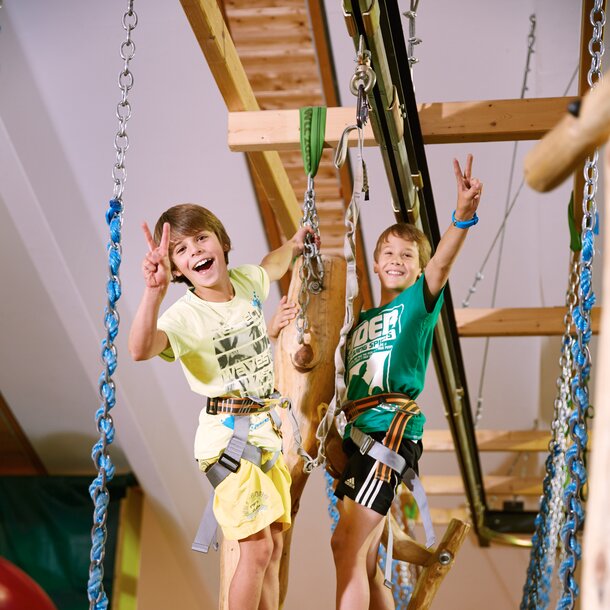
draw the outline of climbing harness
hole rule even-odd
[[[215,462],[204,472],[214,489],[229,475],[238,471],[242,459],[249,461],[264,472],[271,470],[282,451],[275,451],[269,460],[262,462],[263,450],[247,441],[250,427],[250,415],[267,413],[273,427],[280,435],[282,422],[274,407],[286,408],[291,424],[297,453],[305,459],[309,458],[302,446],[302,439],[290,399],[281,396],[278,392],[274,392],[270,397],[263,399],[248,396],[244,397],[224,396],[206,399],[206,413],[213,415],[224,414],[234,416],[233,433],[226,447]],[[213,512],[214,491],[205,508],[199,527],[192,545],[192,549],[199,552],[207,553],[209,548],[218,549],[217,534],[217,521]]]
[[[112,173],[114,182],[113,197],[106,212],[106,220],[111,235],[107,245],[109,276],[106,287],[107,301],[104,317],[106,336],[102,342],[102,359],[105,367],[97,382],[102,403],[95,415],[96,426],[100,436],[92,450],[92,459],[99,473],[89,487],[89,493],[95,505],[91,535],[92,543],[87,591],[90,610],[106,610],[109,602],[103,586],[107,512],[109,501],[108,482],[114,477],[114,467],[106,447],[114,441],[114,426],[110,411],[116,404],[115,383],[112,377],[117,365],[117,351],[114,343],[119,329],[119,315],[115,306],[121,295],[121,284],[119,274],[121,259],[121,232],[123,217],[122,198],[126,176],[124,161],[129,142],[125,126],[131,115],[131,106],[128,100],[128,93],[133,85],[133,77],[129,65],[135,53],[135,47],[130,34],[137,24],[137,16],[133,9],[133,0],[129,0],[127,9],[122,18],[123,27],[127,34],[120,51],[124,64],[118,80],[122,95],[116,111],[120,126],[114,140],[116,159]]]
[[[379,463],[376,472],[375,477],[381,481],[390,482],[391,471],[395,471],[411,492],[419,508],[426,536],[426,547],[435,545],[436,539],[425,492],[418,477],[412,468],[408,468],[404,457],[398,451],[407,424],[410,419],[421,412],[417,404],[405,395],[394,393],[382,393],[346,403],[342,408],[349,424],[355,421],[359,415],[370,409],[380,405],[391,405],[396,409],[395,414],[383,443],[376,440],[356,427],[352,425],[349,431],[350,438],[358,447],[361,453],[370,456]],[[390,530],[388,538],[388,555],[392,558],[392,539]]]
[[[323,149],[326,120],[326,107],[306,107],[300,109],[300,122],[301,148],[307,182],[303,205],[303,216],[300,225],[311,227],[314,231],[315,235],[319,237],[319,225],[316,202],[314,179],[318,169]],[[310,294],[319,294],[323,288],[324,268],[319,250],[313,237],[307,233],[303,255],[303,261],[299,271],[301,283],[298,299],[299,307],[295,322],[297,333],[298,343],[303,344],[305,334],[309,328],[307,317],[307,310]]]
[[[275,451],[270,459],[262,463],[263,449],[247,442],[250,426],[250,414],[244,414],[248,409],[252,409],[252,413],[268,412],[273,424],[278,430],[281,426],[281,421],[275,410],[270,410],[269,404],[261,404],[250,399],[243,399],[228,397],[220,399],[208,399],[206,410],[209,413],[230,413],[235,415],[233,434],[226,447],[215,462],[205,473],[214,489],[231,474],[236,473],[240,467],[241,459],[248,460],[264,472],[270,471],[280,455],[280,451]],[[207,504],[192,546],[192,550],[207,553],[210,547],[218,550],[217,533],[217,522],[213,512],[214,491]],[[208,410],[210,403],[215,405],[212,409]]]

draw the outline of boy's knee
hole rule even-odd
[[[274,554],[274,541],[269,537],[265,537],[245,545],[240,545],[240,553],[252,565],[265,571],[271,561]]]

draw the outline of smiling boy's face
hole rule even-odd
[[[175,268],[174,273],[176,277],[185,277],[194,288],[197,295],[209,301],[209,292],[224,288],[228,279],[228,269],[225,257],[228,248],[222,244],[215,233],[203,230],[190,236],[182,236],[172,243],[170,257]]]
[[[382,243],[374,264],[374,272],[378,275],[382,290],[397,295],[414,284],[422,271],[419,259],[419,252],[417,244],[413,241],[402,238],[393,234],[389,234],[386,240]]]

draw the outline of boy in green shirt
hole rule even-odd
[[[479,220],[476,214],[483,185],[471,175],[473,157],[469,154],[463,174],[457,159],[454,164],[457,187],[457,204],[451,224],[442,237],[433,257],[427,237],[413,225],[398,223],[385,230],[379,237],[374,254],[374,271],[379,277],[381,292],[379,307],[362,312],[348,338],[346,354],[346,381],[348,402],[342,407],[347,419],[343,447],[349,460],[336,488],[340,518],[331,540],[337,578],[336,606],[338,610],[394,609],[391,591],[384,586],[384,578],[376,562],[385,516],[388,512],[403,474],[410,468],[417,472],[417,463],[422,452],[421,440],[425,418],[414,401],[423,389],[426,369],[431,350],[434,328],[443,303],[443,292],[451,268],[466,237],[467,230]],[[393,452],[389,462],[397,464],[396,469],[373,458],[368,452],[376,442]]]

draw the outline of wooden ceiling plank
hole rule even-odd
[[[458,333],[462,337],[490,337],[513,336],[561,336],[565,331],[564,317],[566,313],[566,307],[558,307],[532,308],[467,308],[455,309],[455,315]],[[593,334],[598,334],[599,330],[601,314],[601,307],[594,307],[591,311],[591,326]]]
[[[418,105],[422,133],[425,144],[498,141],[531,140],[539,139],[565,116],[567,105],[576,98],[543,98],[462,102],[425,103]],[[258,113],[229,113],[229,146],[233,151],[267,150],[297,150],[300,144],[298,110],[270,110]],[[355,123],[355,107],[332,107],[327,109],[327,125],[324,146],[335,148],[345,127]],[[377,146],[370,123],[365,129],[365,146]],[[355,146],[358,141],[353,131],[350,138],[350,145]]]
[[[229,111],[258,111],[259,106],[238,55],[221,11],[216,2],[208,0],[181,0],[181,4],[191,26]],[[249,159],[264,186],[266,194],[276,216],[278,223],[285,235],[292,236],[299,226],[301,215],[300,207],[278,154],[273,152],[260,152],[249,155]]]

